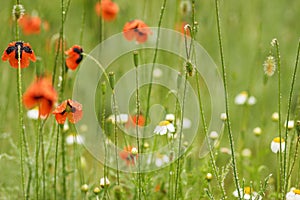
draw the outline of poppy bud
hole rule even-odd
[[[115,82],[115,76],[114,72],[109,72],[109,79],[110,85],[112,89],[113,90],[114,90]]]

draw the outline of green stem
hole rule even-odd
[[[79,44],[82,45],[83,41],[83,38],[85,27],[86,11],[86,5],[85,0],[83,0],[83,9],[82,18],[80,32]]]
[[[46,189],[45,185],[46,183],[45,172],[46,174],[45,169],[45,152],[44,148],[43,133],[43,123],[42,123],[39,130],[40,138],[41,153],[42,159],[41,157],[42,161],[42,178],[43,182],[42,195],[43,199],[46,199],[45,193]]]
[[[136,52],[136,56],[134,52],[135,67],[136,77],[136,107],[137,111],[136,116],[136,125],[135,123],[136,131],[136,140],[138,152],[139,152],[141,148],[140,147],[139,128],[139,124],[140,108],[139,91],[138,71],[138,62],[137,64],[138,56]],[[137,175],[138,177],[138,199],[141,199],[141,175],[140,162],[140,158],[137,159],[138,171]]]
[[[117,185],[120,185],[119,169],[118,156],[118,136],[117,129],[118,131],[117,120],[117,109],[115,93],[114,89],[112,90],[113,102],[114,118],[115,119],[114,128],[114,137],[115,153],[116,164],[117,174]]]
[[[104,185],[106,186],[106,181],[106,177],[108,177],[107,162],[107,152],[106,135],[105,130],[106,112],[105,106],[106,104],[106,86],[104,81],[102,84],[102,96],[101,100],[102,112],[101,121],[102,129],[103,139],[104,151],[105,149],[104,158],[104,164],[103,168],[104,180]],[[108,194],[107,191],[107,186],[105,189],[104,193],[103,198],[106,199]]]
[[[39,149],[40,145],[39,134],[41,119],[39,117],[37,123],[36,139],[35,156],[35,160],[36,158],[35,162],[36,166],[35,164],[35,178],[36,182],[35,189],[36,200],[40,199],[39,198]]]
[[[165,10],[167,0],[164,0],[161,8],[159,20],[158,24],[157,35],[156,43],[152,65],[150,75],[150,82],[148,91],[147,98],[145,121],[145,125],[147,125],[149,118],[150,104],[150,100],[152,88],[153,73],[155,66],[156,61],[158,52],[158,47],[160,39],[160,30],[162,22],[163,17]],[[142,146],[144,146],[144,137],[142,140]],[[142,154],[143,152],[143,147],[141,152]]]
[[[217,26],[219,45],[220,52],[222,67],[222,72],[223,82],[225,94],[225,106],[227,118],[226,123],[227,123],[228,131],[228,135],[230,144],[231,152],[232,165],[234,178],[235,186],[238,192],[238,198],[241,199],[242,197],[240,191],[239,181],[236,160],[233,135],[232,133],[229,109],[228,94],[227,82],[227,78],[225,62],[223,50],[222,40],[221,33],[220,14],[219,13],[219,0],[215,0],[216,13],[217,21]]]
[[[277,39],[275,39],[276,56],[277,60],[278,70],[278,112],[279,116],[278,123],[278,134],[281,139],[282,137],[282,135],[281,130],[282,132],[281,125],[282,118],[281,105],[281,101],[282,97],[281,90],[281,62],[279,46]],[[281,144],[280,147],[279,156],[280,166],[279,170],[280,176],[279,183],[279,187],[277,192],[280,193],[280,192],[283,194],[284,189],[283,188],[283,179],[286,169],[286,163],[283,163]],[[286,150],[284,153],[284,160],[286,156]],[[284,198],[284,194],[283,196],[282,194],[282,198]],[[287,144],[286,147],[284,148],[287,148]]]
[[[61,147],[62,163],[62,185],[63,195],[63,199],[67,199],[67,190],[66,177],[67,173],[66,170],[66,160],[65,153],[66,155],[65,148],[65,139],[64,134],[63,127],[61,124],[60,127],[61,131],[60,131],[63,135],[61,139]]]
[[[59,137],[61,128],[59,127],[58,127],[56,132],[57,132],[56,138],[55,153],[55,158],[54,173],[54,182],[53,186],[54,194],[54,198],[55,200],[57,199],[56,197],[57,187],[56,189],[57,181],[57,176],[58,160],[58,153]]]
[[[296,76],[298,67],[299,56],[300,48],[300,41],[299,39],[298,45],[296,57],[296,60],[294,70],[293,72],[291,84],[289,96],[288,107],[286,123],[285,134],[285,141],[287,141],[288,135],[288,123],[290,116],[291,106],[294,90],[294,85],[296,80]],[[289,181],[290,175],[291,174],[287,175],[288,171],[286,168],[286,158],[287,160],[286,150],[284,153],[284,175],[283,179],[284,181],[283,194],[286,194],[287,190],[288,183]],[[277,50],[277,53],[279,53],[279,46]],[[300,140],[297,140],[297,148],[298,146],[298,141]]]

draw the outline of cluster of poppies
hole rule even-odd
[[[51,79],[45,76],[41,76],[36,78],[23,95],[23,102],[26,108],[30,109],[31,108],[38,106],[39,110],[39,116],[43,117],[47,117],[51,112],[54,105],[57,100],[57,93],[52,85]],[[36,57],[29,43],[19,41],[10,43],[6,49],[3,53],[2,58],[3,61],[9,61],[10,65],[14,68],[24,68],[28,67],[31,61],[36,62]],[[78,122],[82,117],[82,108],[81,104],[71,99],[67,99],[60,104],[52,113],[55,115],[56,119],[59,124],[64,124],[68,117],[69,122],[74,123]],[[81,61],[82,59],[82,53],[83,51],[81,47],[77,45],[75,45],[66,52],[67,56],[66,61],[66,65],[70,70],[75,70]]]

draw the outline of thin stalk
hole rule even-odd
[[[220,55],[221,57],[222,71],[223,82],[225,94],[225,106],[227,118],[226,123],[227,123],[228,131],[229,143],[230,141],[231,155],[233,172],[235,185],[238,192],[238,198],[242,200],[242,197],[240,191],[239,181],[236,160],[233,135],[232,133],[229,109],[228,93],[227,82],[227,76],[226,71],[225,60],[223,51],[223,47],[222,43],[220,18],[219,9],[219,0],[215,0],[216,13],[217,23],[218,38],[219,42]]]
[[[54,182],[53,186],[54,194],[54,200],[58,199],[56,197],[57,187],[56,189],[57,181],[57,175],[58,159],[58,153],[59,137],[61,128],[59,127],[58,126],[56,138],[55,153],[55,157],[54,172]]]
[[[136,140],[138,152],[139,152],[141,148],[140,147],[139,129],[139,125],[140,107],[139,90],[138,72],[138,57],[137,52],[134,52],[134,61],[135,65],[136,79],[136,107],[137,111],[136,116],[136,125],[135,123],[136,131]],[[138,199],[141,199],[141,178],[140,159],[137,159],[138,169],[138,174],[137,172],[138,180]]]
[[[25,131],[23,115],[22,93],[22,83],[21,64],[21,48],[18,44],[18,60],[17,79],[17,88],[18,102],[19,124],[20,138],[19,136],[20,142],[20,150],[21,168],[21,174],[22,188],[23,194],[25,199],[28,199],[28,195],[26,191],[25,190],[25,179],[24,164],[23,145],[24,147],[23,140],[25,136]]]
[[[105,106],[106,104],[106,86],[104,81],[102,84],[102,95],[101,102],[102,112],[101,121],[102,129],[102,133],[104,137],[103,139],[104,151],[105,149],[104,158],[104,164],[103,169],[105,190],[104,193],[103,198],[106,199],[108,194],[107,192],[106,181],[106,177],[108,177],[107,162],[107,150],[106,137],[105,130],[106,112]]]
[[[66,138],[62,137],[61,142],[61,147],[62,163],[62,187],[63,195],[63,199],[67,199],[67,190],[66,175],[67,175],[66,168],[66,160],[65,153],[66,155],[65,148],[65,139]],[[63,126],[60,125],[61,132],[64,136]]]
[[[40,128],[41,120],[39,117],[37,123],[36,137],[35,158],[36,159],[35,162],[36,166],[35,164],[35,181],[36,179],[35,192],[36,200],[40,199],[39,198],[39,150],[40,146],[39,133]]]
[[[82,18],[80,32],[79,44],[82,45],[83,41],[83,38],[85,27],[86,11],[86,5],[85,0],[83,0],[83,9]]]
[[[64,54],[64,44],[65,46],[64,39],[64,26],[66,19],[66,18],[69,8],[71,1],[72,0],[68,0],[66,7],[64,7],[64,0],[61,0],[61,26],[59,34],[59,38],[58,42],[55,56],[55,60],[53,69],[52,78],[52,85],[54,85],[55,81],[56,74],[56,70],[59,56],[60,48],[61,47],[62,54]]]
[[[45,183],[46,185],[46,180],[45,176],[46,178],[45,172],[46,174],[45,165],[45,152],[44,148],[43,133],[43,127],[44,123],[41,123],[39,129],[39,138],[40,142],[39,143],[41,144],[39,144],[41,148],[41,152],[42,166],[42,178],[43,182],[42,193],[42,198],[45,199],[46,199],[45,193],[46,189]]]
[[[278,112],[279,116],[278,121],[278,127],[279,137],[282,138],[282,135],[281,130],[282,132],[281,125],[282,118],[281,105],[282,94],[281,91],[281,62],[279,46],[277,39],[275,39],[276,56],[277,60],[278,70]],[[280,144],[279,158],[280,164],[279,173],[280,171],[279,187],[277,192],[282,193],[283,193],[284,189],[283,188],[283,179],[286,169],[286,163],[283,163],[282,152],[281,146]],[[284,153],[284,157],[286,157],[286,150]],[[285,148],[287,149],[287,145]],[[282,198],[284,198],[283,196]]]
[[[181,156],[182,140],[183,124],[184,112],[185,104],[185,100],[187,88],[188,73],[189,75],[188,69],[186,69],[185,72],[184,88],[183,93],[182,105],[180,123],[179,141],[178,148],[178,158],[176,164],[176,170],[175,189],[175,200],[177,199],[178,190],[178,186],[179,176],[180,175],[179,171],[181,171],[180,160]],[[192,47],[193,40],[191,40],[190,48],[188,48],[187,42],[186,29],[191,27],[190,26],[186,27],[185,28],[185,46],[188,63],[190,61],[191,49],[191,45]]]
[[[294,154],[294,155],[292,164],[289,173],[288,171],[287,179],[287,183],[290,178],[294,168],[298,155],[298,151],[299,147],[300,137],[297,138],[295,153]],[[286,187],[287,189],[288,184]]]
[[[299,56],[300,48],[300,41],[299,39],[298,45],[296,57],[296,60],[294,70],[293,72],[291,84],[289,96],[288,107],[286,123],[285,134],[285,141],[287,141],[288,133],[288,123],[290,116],[291,106],[294,90],[294,85],[296,80],[296,76],[298,67]],[[283,179],[284,181],[283,194],[286,194],[287,190],[287,188],[289,180],[288,169],[286,169],[286,158],[287,160],[286,150],[284,153],[284,175]],[[298,146],[298,141],[300,140],[297,140],[297,148]],[[278,46],[278,51],[276,52],[279,52],[279,48]]]
[[[114,118],[115,119],[114,128],[114,137],[115,153],[116,164],[117,174],[117,185],[120,185],[119,165],[118,160],[119,160],[118,157],[118,136],[117,129],[118,131],[117,120],[117,110],[115,94],[114,88],[112,91],[113,101]]]
[[[148,118],[149,113],[150,109],[150,100],[152,88],[153,73],[155,66],[156,61],[158,52],[158,47],[160,39],[160,30],[164,13],[165,11],[167,0],[164,0],[161,8],[159,20],[158,24],[157,35],[156,43],[155,48],[154,55],[153,59],[152,64],[150,75],[150,82],[147,96],[146,111],[145,121],[145,125],[147,125],[149,119]],[[142,146],[144,146],[144,137],[142,140]],[[143,153],[143,149],[142,147],[142,151]]]
[[[99,25],[99,38],[100,42],[102,42],[104,38],[104,21],[102,17],[103,16],[100,16]],[[98,0],[99,3],[103,2],[101,1],[103,0]]]

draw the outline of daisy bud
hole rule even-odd
[[[143,146],[144,146],[145,149],[149,148],[150,144],[149,146],[149,143],[145,142]]]
[[[253,133],[257,136],[260,136],[262,131],[260,127],[257,127],[253,129]]]
[[[131,153],[134,155],[138,154],[138,149],[134,147],[131,149]]]
[[[114,90],[115,82],[115,76],[114,72],[109,72],[109,79],[110,85],[112,89],[113,90]]]
[[[95,195],[98,195],[100,192],[100,188],[99,187],[95,187],[93,191]]]
[[[87,184],[83,184],[81,187],[81,191],[85,193],[87,192],[89,188]]]
[[[216,131],[212,131],[209,136],[211,138],[209,139],[215,140],[219,137],[218,133]]]
[[[205,179],[209,182],[212,180],[213,176],[211,173],[207,173],[205,178],[207,178]]]
[[[106,176],[104,179],[104,177],[100,179],[100,184],[101,188],[108,187],[110,184],[110,182],[108,178]]]
[[[274,112],[272,115],[272,119],[275,123],[276,122],[279,120],[279,116],[278,112]]]
[[[287,123],[285,120],[284,125],[285,128],[287,124],[288,131],[289,130],[290,130],[294,128],[294,120],[289,120]]]
[[[134,63],[135,67],[138,67],[138,51],[134,51],[133,54]]]
[[[226,121],[227,119],[227,114],[225,113],[221,113],[220,117],[222,121]]]

